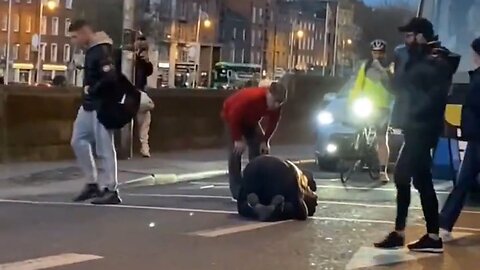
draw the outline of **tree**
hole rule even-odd
[[[388,54],[391,58],[393,54],[393,49],[398,45],[403,43],[403,35],[398,32],[398,27],[405,24],[410,19],[415,16],[415,11],[411,5],[407,5],[389,4],[393,2],[386,0],[384,5],[375,8],[367,6],[361,1],[356,1],[355,6],[355,23],[361,30],[360,39],[357,43],[356,52],[360,59],[365,59],[370,57],[370,42],[375,39],[384,39],[388,44]]]

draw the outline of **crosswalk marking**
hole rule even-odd
[[[101,256],[85,254],[66,253],[52,256],[44,257],[22,261],[3,264],[0,264],[0,270],[36,270],[47,269],[62,266],[80,263],[95,260],[104,259]]]

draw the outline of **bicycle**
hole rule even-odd
[[[368,171],[369,175],[372,180],[378,180],[380,177],[380,167],[377,152],[377,135],[374,127],[365,127],[354,135],[354,139],[349,148],[350,155],[342,157],[339,164],[341,183],[346,184],[350,180],[351,176],[360,169]]]

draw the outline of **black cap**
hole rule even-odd
[[[421,34],[428,40],[433,39],[435,35],[434,34],[433,24],[428,20],[424,18],[418,17],[414,17],[416,18],[411,19],[407,25],[402,26],[398,28],[399,31],[404,33],[407,32],[412,32],[416,33]]]
[[[474,40],[473,41],[471,45],[472,49],[478,54],[480,55],[480,37],[478,38],[477,38]]]

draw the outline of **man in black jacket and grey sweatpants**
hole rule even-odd
[[[108,129],[98,120],[97,115],[103,104],[110,99],[115,88],[117,77],[112,56],[112,40],[103,32],[94,32],[91,26],[84,20],[78,20],[71,24],[69,31],[73,41],[76,45],[85,49],[84,82],[82,97],[82,105],[78,112],[74,125],[71,143],[79,164],[88,182],[84,189],[73,201],[82,202],[91,199],[93,204],[120,204],[121,200],[118,193],[117,168],[117,161],[113,138],[113,131]],[[99,165],[103,167],[98,170],[92,150],[93,146]]]
[[[409,49],[409,58],[404,72],[399,79],[404,87],[407,102],[402,113],[406,115],[405,122],[401,123],[405,141],[395,169],[394,178],[397,191],[397,215],[395,225],[395,230],[382,241],[374,244],[378,248],[399,248],[404,246],[406,224],[411,197],[411,187],[412,179],[414,187],[418,190],[426,222],[427,234],[418,241],[408,245],[410,251],[443,253],[443,245],[442,240],[439,236],[439,226],[438,203],[433,184],[431,169],[432,163],[431,151],[436,145],[443,130],[445,109],[453,75],[458,67],[460,57],[451,53],[440,45],[434,33],[432,23],[423,18],[414,18],[405,26],[400,28],[401,32],[414,33],[416,40]]]

